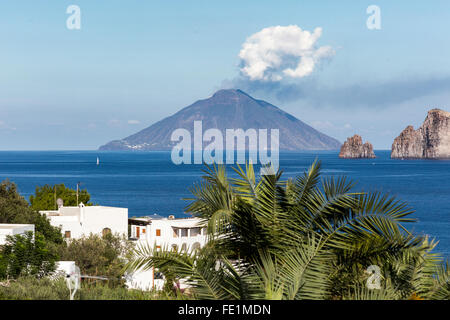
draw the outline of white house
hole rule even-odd
[[[23,235],[27,232],[31,231],[34,235],[35,231],[35,227],[34,224],[0,224],[0,245],[5,245],[7,236],[22,235]]]
[[[127,236],[128,234],[128,209],[124,208],[100,206],[84,206],[81,202],[78,207],[67,207],[61,206],[58,210],[48,211],[40,211],[40,213],[44,215],[50,220],[50,225],[61,228],[61,231],[65,238],[70,239],[75,239],[92,234],[103,235],[107,233],[118,233]]]
[[[201,224],[201,220],[197,218],[185,218],[177,219],[170,215],[169,218],[153,219],[148,217],[138,218],[130,218],[129,223],[131,226],[131,239],[137,240],[137,246],[143,245],[156,246],[156,249],[168,248],[179,251],[189,251],[203,247],[207,241],[206,227]],[[155,269],[145,271],[141,269],[128,276],[127,284],[129,288],[148,290],[154,288],[160,289],[165,282]],[[183,283],[180,287],[183,288]]]

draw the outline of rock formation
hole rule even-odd
[[[450,113],[439,109],[433,109],[428,112],[428,114],[420,129],[414,130],[413,126],[408,126],[394,141],[392,147],[391,158],[412,158],[441,159],[450,158]]]
[[[341,158],[353,159],[360,158],[374,158],[376,157],[373,151],[373,147],[371,143],[367,142],[363,144],[362,138],[358,135],[354,135],[353,137],[348,138],[341,148],[339,156]]]

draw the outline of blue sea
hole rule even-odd
[[[129,208],[129,216],[158,215],[165,216],[172,214],[178,217],[186,216],[184,209],[188,202],[182,199],[190,196],[189,188],[202,177],[203,165],[174,165],[171,161],[170,152],[131,152],[67,151],[2,151],[0,155],[0,180],[8,178],[17,184],[20,192],[27,200],[38,185],[63,183],[67,186],[75,188],[77,183],[81,181],[81,187],[87,189],[92,197],[91,202],[101,205],[124,207]],[[375,151],[378,158],[355,160],[338,159],[338,152],[288,152],[280,154],[280,166],[286,179],[300,174],[317,158],[322,161],[323,176],[337,176],[344,175],[358,182],[355,190],[376,190],[394,195],[400,200],[407,202],[415,211],[413,215],[419,222],[408,225],[409,229],[417,233],[430,235],[440,241],[437,250],[450,257],[450,161],[426,160],[390,160],[390,151]],[[100,160],[100,165],[96,165],[97,156]]]

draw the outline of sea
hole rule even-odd
[[[27,199],[33,194],[37,186],[60,184],[76,189],[77,182],[91,194],[91,202],[99,205],[125,207],[129,209],[129,216],[165,216],[188,217],[185,209],[189,201],[184,199],[191,197],[190,188],[202,180],[204,165],[175,165],[171,160],[170,152],[123,152],[89,151],[0,151],[0,180],[8,179],[17,184],[20,193]],[[379,191],[394,196],[399,200],[407,203],[415,211],[412,215],[418,222],[406,224],[407,228],[417,234],[425,234],[439,241],[436,251],[450,258],[450,161],[442,160],[400,160],[390,159],[390,152],[385,150],[376,150],[377,159],[360,159],[356,160],[340,159],[337,152],[280,152],[280,166],[284,178],[294,177],[303,173],[316,158],[322,162],[322,176],[345,176],[357,182],[354,191]],[[100,162],[97,166],[97,156]]]

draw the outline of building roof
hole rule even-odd
[[[0,224],[0,229],[13,229],[26,227],[30,226],[34,227],[34,225],[32,224]]]
[[[65,206],[61,207],[57,210],[44,210],[38,211],[42,214],[44,214],[48,216],[79,216],[81,212],[81,208],[82,208],[86,211],[88,211],[94,209],[128,209],[126,208],[119,207],[105,206],[82,206],[84,207],[78,206]]]
[[[136,225],[140,225],[145,226],[151,224],[151,221],[149,219],[143,218],[128,218],[128,223],[131,224]]]
[[[198,227],[199,222],[200,224],[201,219],[195,217],[181,218],[175,218],[171,219],[166,217],[157,219],[152,219],[148,217],[137,217],[133,218],[128,218],[129,224],[135,225],[139,225],[143,226],[150,225],[155,222],[164,222],[168,224],[170,224],[171,227],[176,228],[189,228]]]

